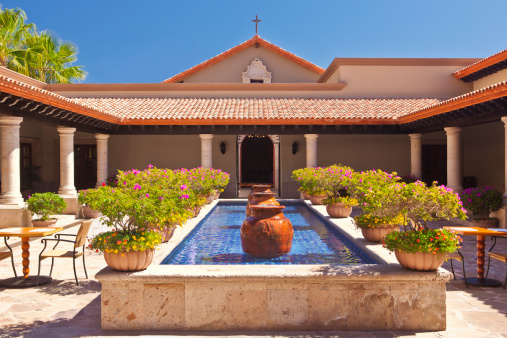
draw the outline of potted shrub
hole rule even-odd
[[[78,201],[81,206],[82,211],[85,218],[96,218],[102,216],[102,214],[98,211],[91,209],[88,205],[88,195],[89,197],[88,191],[92,189],[86,189],[78,192]]]
[[[105,185],[88,192],[88,203],[90,207],[101,212],[105,217],[100,218],[102,223],[114,230],[99,235],[93,238],[89,248],[103,252],[107,264],[116,270],[125,271],[133,271],[145,269],[151,262],[153,258],[154,250],[162,240],[161,232],[168,228],[183,224],[193,213],[186,207],[190,206],[187,201],[189,197],[188,186],[182,184],[182,177],[167,169],[162,170],[150,166],[145,171],[133,170],[126,172],[119,172],[118,179],[118,187],[114,188]]]
[[[384,237],[390,232],[398,230],[399,228],[398,224],[402,225],[404,222],[404,217],[401,215],[395,217],[389,216],[375,216],[371,214],[362,214],[355,217],[354,218],[356,228],[361,229],[363,236],[367,241],[372,242],[381,242]]]
[[[394,252],[400,264],[407,269],[422,271],[437,270],[444,261],[447,253],[454,252],[459,246],[460,240],[459,236],[444,229],[430,230],[427,225],[427,221],[453,217],[466,219],[466,211],[463,207],[458,194],[453,192],[453,190],[442,185],[437,186],[435,181],[432,186],[428,187],[421,181],[407,184],[398,182],[390,185],[384,197],[387,202],[383,206],[382,213],[393,216],[404,215],[408,221],[403,226],[403,231],[394,231],[387,234],[383,240],[384,247]]]
[[[459,195],[466,209],[471,211],[480,217],[472,219],[474,226],[485,228],[497,227],[498,223],[498,219],[489,217],[490,213],[499,209],[502,205],[502,200],[503,198],[502,193],[491,187],[477,187],[466,189]]]
[[[309,190],[309,185],[314,172],[316,168],[311,167],[309,168],[303,168],[295,170],[292,173],[292,179],[296,181],[300,186],[298,190],[301,194],[303,199],[309,200],[310,199]]]
[[[31,213],[32,217],[37,214],[39,218],[32,221],[33,226],[42,227],[53,225],[57,222],[57,218],[50,218],[50,215],[60,214],[64,211],[66,207],[66,203],[61,196],[50,192],[44,193],[35,193],[29,197],[27,201],[28,209]]]
[[[347,189],[351,182],[351,178],[354,171],[350,167],[339,165],[331,165],[333,166],[326,167],[318,184],[326,190],[327,197],[321,201],[326,205],[326,210],[330,217],[337,218],[344,218],[349,216],[352,212],[352,206],[357,205],[358,203],[356,198],[348,196]]]

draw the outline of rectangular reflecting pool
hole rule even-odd
[[[282,203],[286,207],[283,211],[284,215],[291,221],[294,229],[294,236],[291,253],[275,258],[258,258],[244,253],[241,246],[240,229],[245,216],[246,203],[228,204],[218,204],[203,220],[202,220],[179,246],[168,256],[163,260],[162,264],[190,265],[213,264],[221,265],[242,264],[267,264],[271,265],[282,264],[374,264],[375,262],[350,241],[344,237],[302,203]]]

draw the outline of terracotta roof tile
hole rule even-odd
[[[209,67],[229,57],[242,51],[256,43],[265,48],[272,51],[317,73],[322,74],[324,73],[324,69],[275,45],[261,38],[257,34],[254,37],[212,58],[205,61],[170,78],[163,81],[163,83],[176,83],[181,81],[185,78]]]
[[[226,123],[231,120],[237,121],[248,120],[308,120],[331,119],[341,120],[354,119],[369,119],[394,120],[441,101],[437,99],[314,99],[292,98],[127,98],[73,98],[76,103],[89,106],[119,118],[126,124],[134,120],[161,120],[184,121],[188,123],[192,120],[217,120]]]
[[[494,65],[507,59],[507,49],[502,51],[488,57],[480,60],[472,64],[453,73],[453,76],[458,79],[460,79],[477,72],[481,70]]]

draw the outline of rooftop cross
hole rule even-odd
[[[256,35],[258,35],[258,23],[262,21],[263,20],[259,20],[257,15],[256,14],[256,19],[251,21],[254,22],[255,22],[256,26]]]

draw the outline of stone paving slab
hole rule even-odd
[[[51,284],[27,289],[10,289],[0,288],[0,337],[74,337],[143,336],[204,337],[295,337],[445,337],[507,337],[507,290],[500,288],[465,287],[464,283],[459,279],[462,275],[461,264],[454,264],[458,279],[450,281],[447,285],[447,330],[435,332],[400,331],[372,332],[260,332],[247,333],[197,332],[124,331],[118,332],[102,331],[100,327],[100,285],[93,276],[106,265],[102,256],[94,252],[86,252],[86,262],[89,279],[85,279],[81,261],[77,259],[77,270],[80,286],[75,285],[71,259],[56,260]],[[465,268],[469,277],[476,276],[476,241],[474,236],[463,236],[464,242],[462,249],[466,261]],[[42,247],[39,239],[31,241],[31,269],[32,275],[37,272],[37,257]],[[494,260],[489,276],[503,281],[507,265]],[[0,261],[0,279],[13,277],[10,260]],[[21,274],[21,249],[17,245],[14,249],[15,262],[18,274]],[[95,220],[90,231],[92,235],[103,231],[104,227]],[[42,273],[49,274],[50,260],[44,260],[42,266]],[[503,240],[498,247],[499,251],[507,252],[507,240]],[[439,227],[452,224],[448,222],[432,222],[430,227]],[[73,226],[63,231],[67,233],[76,233],[79,226]],[[443,267],[450,270],[450,262],[445,262]],[[485,247],[489,248],[491,241],[487,238]]]

